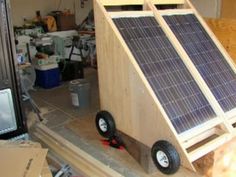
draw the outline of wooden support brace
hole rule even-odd
[[[124,144],[126,149],[129,153],[142,167],[145,171],[146,172],[149,174],[153,173],[157,171],[157,169],[152,160],[151,155],[151,148],[141,143],[127,135],[119,131],[118,134],[119,136],[122,140]]]
[[[68,141],[49,129],[45,126],[41,124],[39,124],[36,129],[36,132],[33,134],[40,140],[44,143],[49,146],[50,150],[51,149],[60,156],[66,161],[76,170],[79,172],[83,173],[84,176],[91,177],[95,176],[98,177],[122,177],[122,175],[107,166],[80,149]]]

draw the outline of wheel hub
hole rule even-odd
[[[167,168],[169,165],[169,160],[167,156],[164,152],[159,150],[156,154],[156,158],[158,162],[162,167]]]
[[[108,128],[106,121],[102,118],[100,118],[98,124],[99,124],[99,128],[100,128],[102,132],[106,132]]]

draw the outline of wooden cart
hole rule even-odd
[[[236,121],[236,110],[224,111],[209,86],[204,79],[188,53],[164,18],[163,16],[183,14],[193,14],[216,46],[228,64],[228,67],[235,73],[236,69],[231,59],[225,50],[188,0],[152,0],[148,1],[140,0],[122,0],[118,1],[112,0],[94,0],[98,68],[101,111],[97,114],[96,123],[99,133],[106,138],[113,138],[118,130],[125,136],[145,147],[157,168],[162,172],[166,174],[172,174],[176,172],[180,165],[190,170],[195,171],[192,163],[220,146],[230,140],[234,134],[234,124]],[[199,88],[215,114],[215,117],[183,132],[179,133],[170,118],[160,99],[157,95],[137,60],[134,54],[117,25],[114,19],[121,18],[136,18],[146,16],[153,17],[159,25],[161,29],[165,34]],[[139,156],[139,162],[146,168],[144,163]]]

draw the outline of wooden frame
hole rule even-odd
[[[166,34],[169,38],[178,53],[181,57],[186,66],[189,70],[195,80],[205,96],[206,97],[219,118],[221,121],[226,122],[225,118],[224,117],[224,113],[222,109],[212,93],[205,82],[189,57],[180,43],[171,30],[168,25],[163,18],[162,15],[181,14],[186,14],[193,13],[193,9],[184,9],[166,10],[158,11],[153,4],[149,2],[148,7],[153,10],[154,13],[157,20],[161,25]],[[205,125],[201,125],[201,129],[199,127],[196,131],[199,133],[204,132],[200,130],[202,129],[208,129],[221,123],[219,120],[215,119],[216,120],[209,121],[208,125],[204,126]],[[223,125],[227,133],[232,131],[231,127],[229,127],[227,123],[224,123]],[[196,134],[190,133],[194,136]]]
[[[224,112],[217,101],[205,82],[199,73],[189,57],[180,43],[171,30],[168,25],[162,17],[164,15],[183,14],[195,14],[193,9],[184,9],[164,10],[157,10],[154,5],[155,4],[149,3],[149,8],[153,10],[158,21],[162,26],[167,35],[172,42],[185,64],[203,92],[205,96],[211,104],[211,105],[215,111],[222,121],[224,121],[224,125],[226,129],[226,132],[232,132],[232,127],[229,126]],[[188,5],[193,8],[192,4]],[[202,131],[196,130],[200,132]]]
[[[108,110],[115,118],[117,129],[129,135],[135,139],[151,147],[157,139],[156,135],[161,139],[166,139],[174,144],[181,156],[186,157],[182,161],[188,168],[192,169],[193,167],[186,158],[187,154],[182,148],[180,143],[174,138],[178,135],[174,130],[173,126],[167,116],[160,104],[142,72],[117,29],[105,9],[100,2],[95,1],[94,5],[96,28],[96,35],[98,62],[99,84],[101,110]],[[156,125],[162,124],[162,130],[157,130]],[[117,70],[117,66],[121,66],[122,72]],[[148,117],[147,121],[142,122],[143,117]],[[145,130],[145,135],[143,135],[142,130]],[[107,73],[108,67],[111,72]],[[156,119],[157,116],[160,119]],[[154,135],[152,136],[146,136],[148,135]]]
[[[106,6],[114,6],[131,5],[144,5],[146,1],[147,0],[121,0],[117,1],[113,0],[100,0],[101,5]],[[153,0],[154,3],[159,5],[166,4],[184,4],[185,2],[185,0]]]
[[[150,8],[162,16],[164,15],[183,14],[194,14],[197,18],[206,31],[211,37],[213,41],[216,45],[219,50],[222,54],[233,71],[236,73],[236,65],[233,61],[233,60],[229,55],[225,49],[208,26],[206,23],[194,7],[189,0],[186,0],[186,2],[191,9],[183,9],[165,10],[157,10],[154,5],[155,3],[153,0],[152,3],[149,3],[149,8]],[[227,125],[228,124],[232,124],[236,123],[236,108],[232,110],[225,113],[224,112],[218,103],[215,103],[219,105],[218,106],[217,106],[220,111],[223,118],[225,119]],[[165,28],[169,28],[167,24],[165,22]],[[214,97],[215,102],[217,102],[216,99]],[[203,86],[206,87],[207,87],[207,85]],[[231,129],[232,127],[228,129],[230,130]]]
[[[141,4],[141,1],[131,1],[129,5],[143,5],[144,11],[107,12],[104,6],[108,5],[106,0],[95,0],[94,2],[96,33],[98,63],[99,85],[101,109],[109,111],[114,117],[117,129],[151,148],[154,143],[158,140],[166,140],[172,143],[180,154],[182,166],[195,172],[192,162],[200,158],[231,139],[233,130],[228,121],[223,111],[212,93],[178,40],[162,17],[163,14],[180,13],[194,13],[198,17],[204,28],[207,28],[207,32],[211,35],[210,31],[203,22],[189,1],[173,1],[155,1],[157,0],[146,1]],[[124,40],[113,22],[111,18],[122,16],[136,16],[139,15],[150,15],[154,16],[164,31],[178,53],[217,115],[216,118],[201,125],[180,135],[175,130],[167,115],[148,82]],[[157,10],[154,4],[165,4],[171,4],[175,3],[185,5],[182,7],[190,7],[190,9],[164,10],[162,11]],[[226,52],[222,48],[216,38],[213,38],[231,66],[235,70],[234,66]],[[119,2],[110,0],[109,5],[124,5],[123,1]],[[156,125],[160,125],[163,129],[156,128]],[[201,144],[194,148],[190,148],[197,144]],[[214,134],[216,137],[209,140]],[[144,122],[143,119],[144,117],[147,117]],[[129,4],[127,0],[125,5]]]
[[[83,174],[84,176],[89,177],[97,176],[100,177],[122,177],[124,176],[104,164],[74,145],[70,142],[57,134],[42,124],[38,124],[34,133],[34,137],[35,135],[40,141],[44,143],[52,150],[59,155],[67,162],[77,171]]]

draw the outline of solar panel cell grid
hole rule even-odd
[[[216,115],[191,75],[161,28],[154,17],[128,17],[126,18],[115,18],[113,20],[120,32],[135,58],[140,67],[147,79],[168,116],[172,123],[178,133],[181,133],[199,125],[217,116]]]
[[[220,105],[225,112],[229,111],[236,108],[236,76],[234,72],[226,61],[224,57],[205,30],[200,23],[196,17],[192,14],[185,15],[180,15],[164,16],[164,18],[180,42],[186,51],[192,61],[205,81]]]

